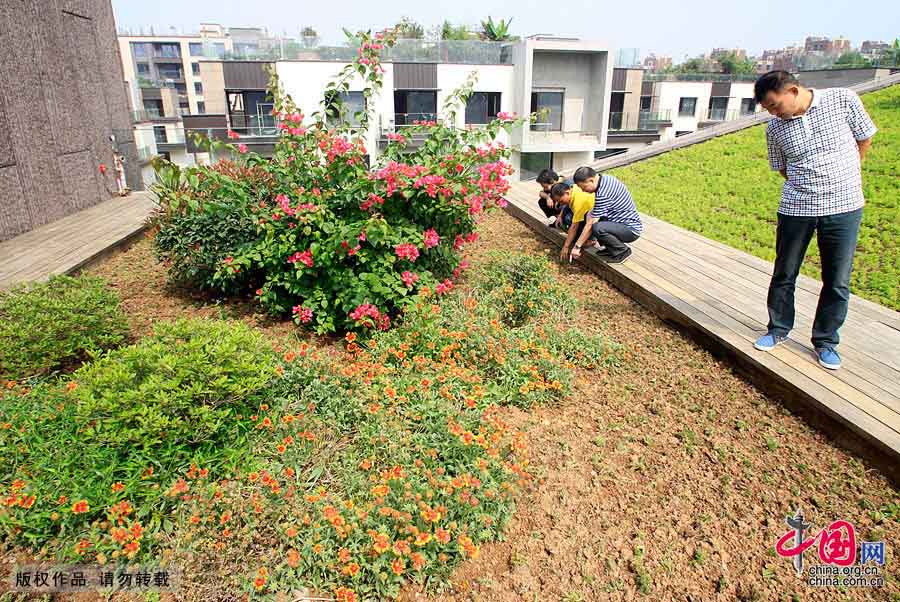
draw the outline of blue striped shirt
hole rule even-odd
[[[624,184],[614,176],[604,174],[600,177],[595,195],[595,204],[590,216],[599,221],[609,221],[627,225],[638,237],[642,232],[642,224],[635,204],[631,195]]]

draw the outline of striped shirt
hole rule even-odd
[[[598,221],[609,221],[627,225],[638,237],[642,232],[642,223],[634,202],[631,195],[624,184],[614,176],[604,174],[600,176],[597,189],[595,193],[595,201],[591,216]]]
[[[777,171],[786,170],[787,178],[783,185],[779,213],[791,216],[822,216],[838,214],[856,210],[864,206],[860,161],[857,142],[872,137],[877,130],[857,94],[847,88],[831,88],[820,90],[812,89],[813,98],[810,106],[803,115],[788,119],[772,118],[766,130],[768,157],[771,168]]]

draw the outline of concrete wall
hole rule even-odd
[[[115,31],[115,25],[110,0],[62,0],[55,2],[32,0],[0,1],[0,176],[0,240],[5,240],[108,199],[115,190],[111,136],[115,135],[119,150],[126,158],[126,177],[131,188],[140,188],[140,173]],[[108,167],[105,177],[98,172],[101,163]]]
[[[710,82],[656,82],[654,89],[654,111],[670,111],[673,125],[663,131],[661,139],[665,140],[674,139],[677,131],[697,131],[699,122],[706,119],[708,111],[712,85]],[[681,97],[692,97],[697,98],[694,116],[679,116],[679,106]]]
[[[227,114],[227,102],[225,90],[223,63],[216,61],[200,61],[201,78],[204,84],[204,93],[206,113],[213,114]]]
[[[532,91],[540,89],[560,90],[564,91],[562,123],[563,131],[586,131],[586,115],[592,88],[592,55],[566,53],[546,52],[535,50],[533,58]]]
[[[437,64],[437,80],[438,84],[437,103],[438,112],[443,115],[443,108],[448,97],[462,85],[473,71],[477,72],[478,78],[473,88],[475,92],[500,92],[501,112],[514,112],[514,68],[510,65],[473,65]],[[456,124],[459,128],[465,126],[465,106],[458,106]],[[506,145],[510,144],[509,135],[502,131],[497,140]]]

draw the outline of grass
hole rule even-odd
[[[770,261],[774,261],[776,215],[782,180],[779,174],[770,170],[766,157],[765,126],[759,126],[611,171],[629,187],[641,211]],[[879,129],[863,166],[863,181],[866,204],[850,289],[856,294],[890,308],[900,310],[900,247],[900,208],[900,178],[896,176],[900,151],[900,85],[862,96],[866,109]],[[801,272],[818,279],[821,265],[817,245],[812,242]]]

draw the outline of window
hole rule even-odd
[[[160,79],[183,79],[184,75],[180,64],[176,63],[159,63],[157,67]]]
[[[197,113],[200,114],[205,114],[205,102],[203,101],[197,101]]]
[[[465,115],[465,124],[485,124],[493,120],[500,111],[500,105],[501,93],[497,92],[474,92],[469,98],[466,106]]]
[[[175,88],[178,94],[182,95],[186,95],[187,91],[186,84],[180,83],[176,84],[175,83]]]
[[[531,125],[531,130],[550,131],[562,131],[562,126],[563,92],[532,92],[531,99],[531,112],[538,112],[538,122]]]
[[[411,125],[416,121],[432,121],[437,119],[437,91],[400,90],[394,92],[395,120],[395,126]]]
[[[171,156],[170,152],[166,151],[162,151],[164,152],[159,152],[158,155],[167,161],[171,162]]]
[[[132,50],[132,54],[136,57],[150,57],[152,54],[152,45],[147,43],[140,43],[132,42],[131,45]]]
[[[153,130],[156,143],[159,144],[167,144],[167,139],[166,130],[165,126],[154,126]]]
[[[741,106],[740,111],[741,115],[746,115],[755,113],[756,109],[756,103],[754,98],[743,98],[741,102]]]
[[[722,121],[726,119],[728,101],[728,97],[711,97],[709,104],[708,119],[712,121]]]
[[[552,153],[522,153],[520,163],[520,179],[524,181],[527,180],[535,179],[542,169],[552,169],[553,165],[553,157]]]
[[[196,63],[192,63],[192,73],[194,76],[198,76],[201,74],[200,69],[200,64],[195,62]]]
[[[696,109],[697,97],[682,97],[679,102],[679,117],[694,117],[696,113]]]
[[[691,129],[686,131],[676,131],[676,137],[680,137],[684,135],[686,135],[692,133]]]
[[[137,71],[138,75],[150,75],[150,68],[149,64],[145,63],[136,63]]]
[[[153,43],[155,56],[169,58],[180,58],[181,55],[180,50],[180,44],[174,43],[158,43],[154,44]]]
[[[203,95],[203,90],[202,83],[200,82],[195,82],[194,85],[195,94],[199,95]]]
[[[149,118],[159,118],[164,116],[163,105],[162,100],[154,99],[143,99],[143,106]]]
[[[225,54],[225,43],[214,43],[214,48],[215,56],[220,59],[224,58]]]
[[[329,113],[327,117],[328,122],[334,124],[342,123],[351,126],[357,126],[361,123],[357,114],[366,111],[366,104],[363,92],[359,91],[357,92],[339,92],[336,97],[333,92],[330,96],[326,96],[326,111]],[[341,103],[336,103],[334,99],[339,99]]]
[[[203,56],[203,43],[189,43],[189,48],[190,56],[194,57]]]
[[[652,103],[652,96],[641,96],[640,101],[640,111],[650,111]]]

